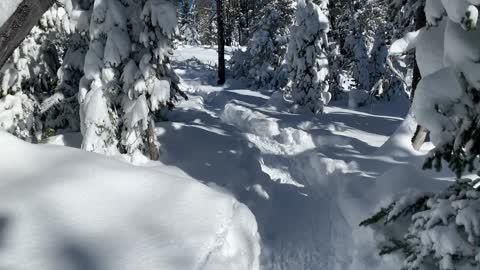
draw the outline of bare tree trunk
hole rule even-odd
[[[224,84],[226,79],[225,72],[226,67],[225,66],[225,42],[224,31],[223,8],[223,0],[216,0],[217,16],[218,38],[218,82],[219,86]]]
[[[412,139],[412,143],[415,150],[419,150],[425,141],[428,135],[429,131],[425,128],[419,125],[418,125],[415,133]],[[415,22],[416,20],[416,29],[418,30],[426,26],[426,17],[423,6],[417,8]],[[412,91],[411,100],[413,101],[415,95],[415,91],[421,79],[421,75],[418,66],[417,62],[415,62],[413,77],[412,84]]]
[[[159,160],[160,156],[159,149],[157,145],[157,136],[156,138],[154,127],[155,125],[153,120],[151,120],[148,127],[147,132],[147,136],[149,151],[149,155],[151,160]]]
[[[30,32],[32,28],[36,25],[43,14],[54,4],[55,0],[23,0],[19,5],[16,10],[4,24],[0,28],[0,67],[2,67],[15,50]],[[1,0],[4,1],[11,1],[9,0]]]
[[[418,125],[414,135],[412,139],[412,144],[414,149],[418,151],[424,143],[429,133],[429,131],[425,128],[419,125]]]

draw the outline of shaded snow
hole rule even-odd
[[[358,111],[340,107],[328,106],[325,114],[317,117],[288,113],[281,95],[275,93],[273,100],[269,100],[268,94],[249,90],[246,82],[229,80],[223,87],[215,86],[216,51],[203,47],[181,47],[176,53],[174,66],[191,98],[170,115],[171,122],[159,123],[157,129],[162,150],[161,163],[177,167],[195,178],[227,190],[250,207],[257,220],[262,241],[261,268],[269,270],[314,269],[349,269],[353,270],[394,269],[399,263],[393,259],[376,256],[375,236],[371,230],[358,227],[359,223],[386,201],[390,201],[394,194],[403,189],[426,190],[438,187],[442,183],[432,179],[432,175],[421,171],[424,152],[417,152],[410,147],[410,140],[416,123],[410,118],[403,120],[409,105],[406,101],[397,103],[401,108],[392,108],[391,104],[378,105]]]
[[[138,168],[102,156],[73,149],[49,145],[45,146],[29,145],[0,130],[0,142],[2,149],[0,156],[0,170],[2,174],[0,185],[0,244],[2,248],[0,255],[0,268],[11,269],[46,269],[53,270],[84,269],[95,270],[188,269],[258,269],[259,241],[255,219],[249,210],[223,191],[212,189],[190,178],[182,177],[174,170],[157,166],[155,170]]]

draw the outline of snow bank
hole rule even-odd
[[[165,168],[153,170],[138,168],[94,154],[73,149],[49,145],[37,146],[23,142],[0,130],[0,171],[2,175],[0,185],[0,268],[65,270],[90,269],[102,270],[199,269],[207,270],[220,269],[258,269],[259,239],[255,218],[247,208],[225,193],[213,190],[191,179],[183,178]]]
[[[414,135],[417,124],[412,114],[409,113],[403,122],[389,138],[376,152],[377,155],[383,155],[393,157],[402,157],[404,158],[414,156],[419,154],[413,147],[411,139]]]

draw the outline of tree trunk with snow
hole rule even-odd
[[[3,25],[0,26],[0,66],[4,65],[13,52],[20,44],[30,32],[32,28],[36,25],[43,14],[54,4],[55,0],[23,0],[18,6],[16,10]]]
[[[428,130],[422,126],[418,125],[415,133],[412,139],[413,148],[418,151],[421,147],[425,141],[428,135]],[[426,20],[426,16],[423,5],[417,9],[415,21],[416,25],[416,31],[426,26],[427,22]],[[413,100],[415,95],[415,91],[417,86],[421,79],[420,71],[418,67],[417,60],[415,63],[412,84],[412,91],[411,100]]]
[[[218,84],[222,86],[225,82],[225,42],[224,31],[223,8],[223,0],[216,0],[217,16],[218,38]]]
[[[418,30],[426,26],[427,23],[424,8],[423,6],[422,6],[418,8],[416,12],[415,17],[416,30]],[[421,79],[421,76],[420,71],[418,67],[417,61],[415,61],[414,71],[413,75],[412,86],[412,94],[411,99],[413,100],[416,88]]]
[[[159,160],[160,157],[159,148],[157,144],[157,138],[155,132],[155,124],[153,120],[150,120],[147,132],[148,140],[149,155],[151,160]]]

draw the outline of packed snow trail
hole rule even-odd
[[[380,195],[394,192],[401,184],[390,188],[388,184],[377,184],[374,180],[394,166],[408,166],[413,153],[405,153],[394,144],[383,153],[379,149],[402,123],[405,112],[390,112],[388,106],[375,108],[375,113],[353,111],[333,106],[327,109],[327,114],[317,117],[284,112],[273,98],[258,91],[249,90],[242,81],[228,81],[224,87],[215,86],[216,74],[214,65],[216,54],[213,49],[187,47],[177,50],[174,62],[177,73],[181,76],[185,89],[189,94],[190,100],[182,103],[170,116],[170,122],[158,123],[157,130],[161,147],[161,162],[179,168],[187,174],[214,187],[227,190],[251,209],[257,220],[262,241],[261,269],[289,270],[294,269],[361,269],[355,244],[362,245],[363,238],[353,234],[359,230],[358,223],[379,203]],[[371,265],[371,269],[382,269],[380,265]]]

